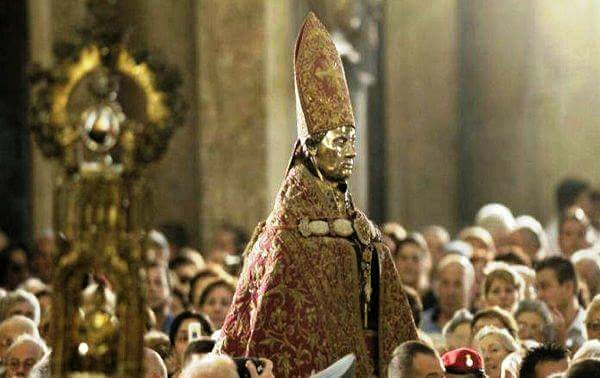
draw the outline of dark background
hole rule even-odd
[[[30,183],[31,173],[30,138],[26,120],[28,99],[27,82],[28,45],[26,15],[27,1],[0,0],[0,228],[12,239],[22,241],[26,243],[30,242],[31,214],[31,202]]]

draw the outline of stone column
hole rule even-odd
[[[52,223],[53,209],[52,205],[53,189],[54,185],[53,178],[56,169],[50,161],[44,158],[36,143],[32,139],[32,202],[33,206],[32,217],[33,225],[32,229],[35,236],[45,229],[52,228]],[[53,58],[51,48],[52,44],[51,5],[51,0],[29,0],[28,5],[30,48],[30,60],[45,67],[51,66]]]
[[[197,3],[198,70],[199,152],[201,181],[199,215],[203,249],[209,249],[216,226],[225,221],[242,226],[251,232],[258,222],[265,219],[272,205],[273,196],[281,181],[296,133],[292,85],[292,62],[295,27],[293,12],[295,1],[283,2],[272,0],[249,0],[241,2],[229,1],[204,0]]]
[[[178,70],[184,82],[179,91],[189,105],[186,121],[174,134],[165,155],[157,162],[148,167],[146,173],[153,190],[154,224],[159,225],[166,222],[174,222],[182,225],[188,233],[190,244],[196,246],[200,240],[198,213],[200,206],[200,189],[201,176],[199,170],[198,137],[199,133],[198,120],[199,109],[197,105],[198,75],[199,71],[197,57],[199,46],[197,42],[196,27],[197,21],[196,14],[197,0],[177,1],[150,0],[130,0],[121,2],[122,14],[127,23],[133,26],[132,41],[134,46],[138,43],[148,48],[151,53],[155,53],[164,61]]]
[[[387,219],[397,221],[412,229],[432,222],[451,226],[457,225],[459,152],[458,147],[457,104],[458,85],[457,0],[438,1],[429,6],[418,0],[386,2],[384,37],[385,44],[384,91],[386,146],[386,181]]]
[[[533,146],[535,129],[529,118],[531,105],[528,95],[531,81],[532,51],[532,24],[534,13],[533,2],[512,0],[499,2],[460,2],[460,10],[461,78],[460,105],[461,141],[460,187],[461,219],[463,223],[471,222],[477,210],[487,202],[502,202],[519,213],[531,208],[531,203],[536,199],[536,160]]]

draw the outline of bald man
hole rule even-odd
[[[27,377],[35,364],[42,359],[49,350],[44,341],[39,338],[25,334],[18,337],[6,351],[4,356],[5,360],[6,373],[6,377]]]
[[[144,348],[144,378],[167,378],[167,369],[165,363],[157,352],[149,348]]]

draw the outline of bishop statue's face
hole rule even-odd
[[[314,156],[317,167],[326,180],[337,182],[342,182],[347,180],[351,175],[354,168],[354,159],[356,155],[355,143],[356,141],[356,131],[354,127],[349,125],[345,125],[328,131],[317,146]]]

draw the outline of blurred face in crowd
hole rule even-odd
[[[211,322],[216,329],[221,328],[226,316],[232,301],[233,295],[234,294],[228,287],[219,285],[210,290],[204,302],[200,307],[200,311],[208,316]]]
[[[479,343],[478,347],[484,361],[484,365],[485,373],[491,378],[500,378],[501,374],[501,366],[504,359],[511,352],[504,348],[501,340],[499,336],[491,334],[482,339]]]
[[[28,334],[34,336],[34,329],[29,325],[23,322],[18,322],[12,321],[8,322],[6,321],[0,324],[0,362],[3,361],[2,357],[10,345],[15,341],[17,337],[23,334]]]
[[[536,273],[536,287],[539,299],[543,301],[551,308],[557,308],[560,310],[565,309],[574,295],[574,291],[573,282],[569,281],[566,281],[562,284],[559,283],[555,273],[552,269],[544,269]]]
[[[413,358],[411,370],[411,377],[420,378],[444,378],[444,370],[443,365],[440,359],[435,356],[429,354],[421,353],[416,353]]]
[[[497,306],[510,312],[515,304],[519,300],[518,288],[512,283],[503,279],[495,278],[491,284],[488,293],[486,293],[486,303],[488,307]]]
[[[44,350],[37,345],[31,342],[24,342],[12,348],[5,355],[6,378],[19,377],[27,377],[32,367],[44,356]]]
[[[190,282],[196,274],[197,270],[196,266],[193,263],[180,265],[174,271],[177,277],[177,283],[176,288],[182,292],[186,296],[188,296],[190,288]]]
[[[492,326],[500,329],[504,329],[506,327],[505,326],[501,320],[495,317],[489,316],[485,316],[480,318],[474,323],[472,331],[472,336],[474,337],[480,330],[486,326]]]
[[[560,248],[563,254],[568,257],[578,250],[589,247],[586,237],[587,228],[585,224],[575,219],[568,219],[560,226],[559,241]]]
[[[33,320],[35,320],[35,310],[33,306],[27,301],[21,301],[17,303],[10,307],[7,313],[9,317],[16,315],[21,315]]]
[[[516,318],[519,328],[518,335],[521,340],[534,340],[540,343],[544,343],[544,322],[542,318],[538,313],[534,312],[521,312]]]
[[[596,262],[588,259],[583,259],[578,262],[574,265],[577,275],[580,279],[584,281],[588,288],[590,297],[593,298],[599,292],[600,284],[600,268]]]
[[[597,339],[595,340],[600,340],[600,309],[596,309],[595,311],[591,311],[588,315],[585,324],[588,337],[588,340]]]
[[[166,304],[167,304],[170,295],[170,291],[168,283],[166,270],[167,269],[155,266],[151,266],[147,272],[147,292],[148,304],[152,309],[156,309]]]
[[[537,253],[540,247],[538,242],[537,237],[534,232],[529,229],[525,228],[521,228],[514,231],[510,234],[510,244],[520,247],[529,257],[532,261],[536,260]]]
[[[465,322],[458,325],[453,332],[449,333],[446,338],[446,342],[447,350],[452,350],[463,347],[469,347],[471,338],[471,328],[469,323]]]
[[[467,281],[464,268],[459,263],[450,263],[438,272],[437,293],[440,304],[440,308],[442,311],[450,316],[457,310],[463,308],[467,308],[469,304],[468,299],[469,288],[466,287]]]
[[[6,272],[6,278],[5,280],[9,289],[14,289],[21,283],[26,280],[29,276],[28,260],[27,255],[25,251],[21,249],[15,249],[10,252],[9,264],[8,268]]]
[[[440,261],[444,254],[443,246],[447,241],[447,235],[443,234],[442,231],[433,229],[423,233],[424,238],[432,255],[432,259],[435,261]]]
[[[396,266],[401,277],[403,284],[410,286],[416,289],[419,289],[419,281],[422,273],[423,263],[423,256],[424,252],[417,244],[409,242],[401,245],[397,253],[396,260]]]
[[[192,324],[199,324],[197,319],[191,318],[183,321],[180,326],[177,332],[175,340],[175,352],[179,361],[183,362],[185,351],[189,343],[189,326]]]

